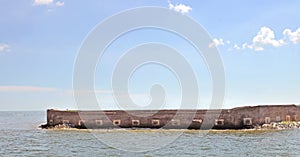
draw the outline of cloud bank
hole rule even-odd
[[[250,49],[256,51],[262,51],[266,49],[271,47],[275,48],[287,45],[290,43],[295,44],[299,44],[300,42],[300,26],[297,30],[293,31],[291,29],[287,28],[283,30],[281,38],[277,38],[274,31],[270,28],[265,26],[263,26],[252,39],[251,43],[245,42],[241,45],[237,44],[233,44],[229,50],[234,50],[232,49],[239,50]],[[230,45],[231,42],[227,40],[226,42],[221,38],[215,38],[211,44],[210,43],[209,47],[215,46],[219,46]]]

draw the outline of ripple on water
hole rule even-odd
[[[44,121],[44,116],[43,112],[33,113],[17,113],[19,114],[10,113],[0,114],[0,120],[4,115],[7,122],[1,122],[0,133],[0,156],[91,156],[298,156],[300,153],[300,130],[282,130],[278,131],[262,130],[229,130],[221,131],[213,130],[209,131],[187,130],[156,130],[148,129],[128,130],[124,129],[116,130],[50,130],[42,130],[32,126],[37,126]],[[95,135],[100,135],[104,137],[111,143],[124,143],[128,145],[137,144],[132,147],[143,146],[143,140],[154,140],[152,144],[158,141],[164,137],[166,137],[183,132],[181,136],[174,141],[167,145],[154,150],[138,153],[134,153],[120,150],[95,137]],[[22,121],[18,123],[31,123],[9,128],[7,124],[14,124],[16,120]],[[140,142],[133,142],[139,138]]]

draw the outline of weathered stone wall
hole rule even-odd
[[[140,110],[124,111],[118,110],[96,111],[75,111],[71,110],[67,111],[53,110],[47,110],[47,126],[52,127],[61,124],[66,124],[71,127],[82,128],[113,128],[117,127],[126,128],[134,127],[139,128],[178,128],[201,129],[240,129],[272,122],[289,121],[298,121],[300,110],[299,106],[291,105],[264,105],[262,106],[250,106],[219,110],[161,110],[157,111],[153,110]]]

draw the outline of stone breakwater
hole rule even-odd
[[[277,130],[290,129],[300,129],[300,121],[296,122],[297,121],[284,121],[280,122],[273,122],[269,124],[264,124],[260,126],[256,126],[255,129],[273,129]]]

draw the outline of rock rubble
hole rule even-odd
[[[276,129],[280,130],[285,129],[299,129],[300,127],[300,120],[299,122],[293,121],[283,121],[281,122],[272,122],[269,124],[264,124],[260,126],[256,126],[255,129]]]

